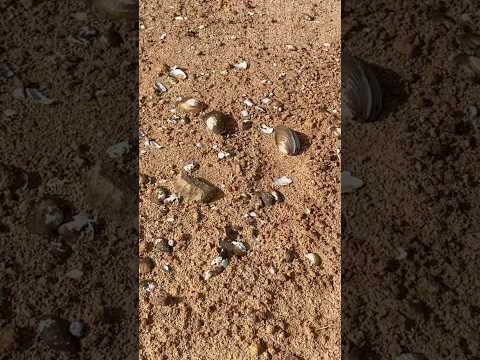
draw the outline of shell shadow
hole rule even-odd
[[[197,179],[202,182],[215,189],[210,197],[207,202],[210,203],[214,202],[223,198],[225,195],[223,191],[215,185],[203,178],[199,177]]]
[[[392,70],[372,63],[367,63],[371,68],[379,81],[382,91],[382,109],[378,117],[370,122],[382,121],[383,120],[393,113],[397,112],[400,107],[408,100],[409,95],[406,89],[406,82],[399,74]]]
[[[300,148],[298,152],[295,156],[297,156],[306,152],[311,145],[311,139],[305,134],[301,132],[297,131],[295,131],[295,132],[298,137],[300,141]]]

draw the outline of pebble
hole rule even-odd
[[[77,338],[79,338],[83,337],[86,333],[86,327],[84,323],[80,320],[74,320],[70,323],[69,330],[70,334],[71,334]]]
[[[184,174],[180,174],[176,179],[174,185],[175,192],[180,196],[187,202],[198,202],[207,203],[211,201],[218,192],[219,190],[212,185],[208,184],[204,181],[200,179],[194,178],[188,175]]]

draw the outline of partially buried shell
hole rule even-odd
[[[291,129],[284,126],[279,126],[275,128],[275,140],[276,144],[281,152],[288,155],[296,155],[300,151],[301,145],[299,137],[297,133]]]
[[[226,131],[226,116],[222,113],[218,111],[213,111],[209,113],[205,116],[206,122],[206,126],[208,130],[216,134],[224,134]]]
[[[480,58],[478,57],[472,56],[465,54],[461,54],[457,56],[456,55],[455,60],[456,64],[463,70],[468,77],[475,79],[480,79]]]
[[[93,6],[97,9],[104,13],[110,18],[114,20],[119,20],[124,19],[135,20],[138,16],[138,0],[92,0]]]
[[[371,66],[347,52],[342,55],[342,117],[362,122],[365,122],[377,120],[382,110],[383,102],[383,96],[380,84]]]
[[[180,111],[188,113],[198,113],[202,111],[206,106],[204,103],[199,100],[192,98],[183,98],[177,103],[177,107]]]

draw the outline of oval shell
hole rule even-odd
[[[383,106],[383,96],[380,84],[370,65],[356,58],[347,52],[342,55],[342,117],[364,122],[377,120],[380,114]]]
[[[316,266],[320,265],[322,261],[319,255],[315,253],[307,253],[305,256],[308,260],[311,266]]]
[[[224,114],[218,111],[212,111],[206,115],[206,125],[208,130],[211,131],[216,134],[222,134],[226,132],[226,119]]]
[[[281,152],[288,155],[293,155],[297,154],[300,150],[301,146],[300,140],[298,134],[294,131],[284,126],[279,126],[275,128],[275,140],[276,144]]]
[[[199,100],[192,98],[185,98],[178,102],[177,106],[180,111],[188,113],[198,113],[202,111],[206,106],[204,103]]]

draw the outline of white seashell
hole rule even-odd
[[[308,260],[311,266],[317,266],[321,264],[321,259],[319,255],[314,253],[307,253],[305,256]]]
[[[268,126],[264,124],[261,124],[260,127],[260,131],[261,131],[266,134],[272,134],[274,132],[274,128]]]
[[[243,242],[239,241],[232,241],[232,244],[235,248],[234,253],[237,255],[241,255],[247,253],[247,248],[245,244]]]
[[[222,160],[232,155],[228,152],[222,151],[220,151],[217,156],[218,156],[218,159]]]
[[[183,80],[187,79],[187,76],[185,72],[181,69],[175,66],[169,70],[169,75],[174,78],[178,80]]]
[[[187,20],[187,17],[183,16],[176,16],[175,19],[177,21],[183,21]]]
[[[174,194],[169,195],[171,196],[166,197],[163,201],[164,204],[177,203],[179,202],[179,198],[178,195]]]
[[[90,233],[94,231],[95,220],[91,216],[81,213],[74,216],[72,221],[62,224],[58,229],[58,233],[62,235],[73,232],[79,232],[84,230]]]
[[[238,63],[233,65],[234,67],[235,68],[239,70],[246,70],[248,68],[248,64],[247,62],[243,60],[244,61],[242,61]]]
[[[167,33],[162,33],[160,36],[160,40],[162,41],[166,39],[167,35]]]
[[[197,169],[198,169],[199,165],[200,164],[196,161],[192,161],[192,162],[184,166],[184,170],[187,172],[191,172]]]
[[[111,146],[106,151],[110,158],[118,158],[129,152],[131,148],[130,142],[128,141],[125,141],[118,143]]]
[[[162,146],[155,141],[157,140],[150,139],[146,139],[144,143],[145,145],[145,146],[158,148],[162,148]]]
[[[344,193],[352,193],[363,186],[364,184],[362,180],[351,175],[352,174],[348,171],[343,171],[341,175],[341,192]]]
[[[225,268],[229,265],[229,261],[228,258],[225,258],[221,256],[217,256],[216,259],[215,257],[211,263],[211,266],[221,266]]]
[[[260,101],[265,105],[269,105],[272,101],[272,99],[267,97],[265,98],[264,98]]]
[[[249,107],[250,107],[254,106],[254,102],[249,98],[247,98],[244,100],[244,104]]]
[[[288,185],[292,183],[292,180],[285,176],[282,177],[274,179],[273,184],[277,186],[284,186]]]
[[[162,93],[167,92],[167,88],[162,83],[157,81],[154,86],[155,91],[159,92],[157,93]]]
[[[245,120],[246,120],[250,119],[250,115],[248,111],[246,110],[242,110],[240,113],[241,117]]]
[[[205,271],[204,276],[204,280],[208,281],[210,279],[214,276],[214,272],[210,270],[206,270],[208,271]]]

